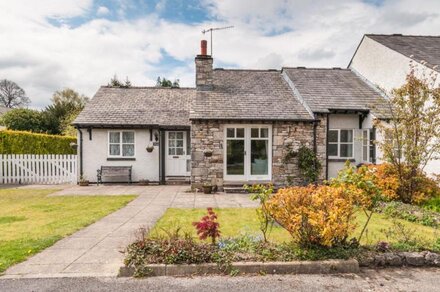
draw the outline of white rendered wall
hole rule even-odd
[[[330,114],[329,117],[329,129],[354,129],[354,139],[353,152],[355,161],[350,163],[355,165],[361,162],[362,154],[361,141],[362,133],[359,129],[359,115],[355,114]],[[345,161],[336,161],[329,158],[328,165],[328,177],[331,178],[336,177],[339,171],[344,168]]]
[[[132,180],[135,182],[143,179],[147,179],[151,181],[159,181],[159,147],[155,145],[153,152],[150,153],[146,151],[146,147],[150,144],[150,133],[148,129],[139,129],[135,130],[135,161],[113,161],[107,160],[108,156],[108,129],[92,129],[92,140],[89,140],[89,134],[86,129],[82,129],[83,137],[83,169],[84,177],[91,182],[96,182],[97,178],[97,170],[102,166],[132,166]],[[124,181],[128,178],[121,178],[119,179],[116,178],[113,180]],[[103,177],[103,182],[110,181],[110,179]],[[110,131],[118,131],[117,129],[113,129]],[[80,155],[78,153],[78,160]],[[129,129],[125,129],[127,132]]]

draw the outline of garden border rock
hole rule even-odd
[[[375,253],[366,255],[359,259],[359,265],[362,267],[388,267],[386,266],[399,267],[404,266],[419,267],[423,266],[428,267],[440,267],[440,254],[427,251],[421,252],[395,252]]]
[[[231,269],[236,271],[240,274],[330,274],[359,273],[359,264],[357,260],[353,259],[348,260],[336,260],[314,261],[273,262],[236,262],[231,264]],[[205,263],[207,264],[176,265],[154,264],[146,266],[150,271],[148,276],[184,276],[199,275],[224,274],[217,264],[213,263]],[[129,277],[134,275],[134,268],[122,266],[118,275],[120,277]]]

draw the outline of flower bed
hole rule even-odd
[[[378,213],[382,213],[390,217],[395,218],[403,219],[411,222],[415,222],[426,226],[435,227],[440,227],[440,213],[433,211],[428,210],[422,207],[415,205],[406,204],[401,202],[394,201],[392,202],[382,202],[377,206],[376,210]]]

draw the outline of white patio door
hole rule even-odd
[[[188,166],[187,168],[190,153],[186,153],[187,151],[187,132],[183,131],[166,131],[166,161],[165,170],[167,176],[189,176]]]
[[[224,172],[225,180],[238,181],[248,181],[271,180],[271,154],[272,142],[271,125],[232,125],[225,128],[225,143],[226,147],[225,154],[225,168]]]

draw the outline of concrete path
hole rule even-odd
[[[150,186],[146,187],[121,185],[122,186],[105,185],[101,186],[80,187],[72,186],[53,194],[55,196],[78,195],[110,195],[135,194],[140,195],[125,207],[103,218],[97,222],[59,241],[55,244],[24,262],[16,265],[8,269],[2,278],[16,278],[73,277],[89,277],[116,276],[124,258],[122,251],[127,245],[135,239],[136,231],[141,227],[151,228],[169,207],[184,208],[227,207],[256,207],[256,203],[249,200],[248,195],[244,194],[222,194],[209,195],[189,193],[188,186]]]

